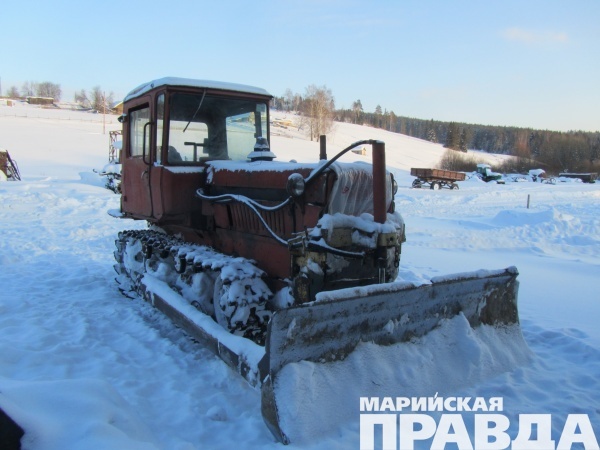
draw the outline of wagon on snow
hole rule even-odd
[[[458,189],[459,187],[456,181],[463,181],[465,178],[465,174],[461,172],[437,169],[421,168],[411,168],[411,176],[417,177],[412,184],[412,188],[421,188],[428,185],[431,189],[436,190],[441,188]]]
[[[597,173],[561,173],[560,172],[559,177],[571,178],[575,179],[579,179],[584,183],[595,183],[597,178]]]

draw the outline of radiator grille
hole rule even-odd
[[[241,203],[228,204],[230,216],[231,226],[235,231],[250,232],[256,234],[268,234],[268,233],[255,212],[246,205]],[[287,237],[291,230],[291,225],[286,224],[286,219],[290,220],[287,208],[284,208],[277,211],[259,211],[262,217],[271,229],[280,237]]]

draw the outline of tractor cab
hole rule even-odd
[[[124,113],[119,119],[123,123],[122,176],[122,213],[128,217],[153,221],[185,223],[190,227],[202,204],[193,193],[206,182],[206,162],[220,160],[246,161],[258,142],[268,147],[269,133],[268,104],[272,96],[263,89],[227,83],[175,78],[164,78],[140,86],[128,94],[124,101]]]

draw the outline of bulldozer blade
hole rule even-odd
[[[139,294],[154,307],[170,318],[172,322],[182,329],[205,348],[221,359],[232,369],[242,376],[251,386],[256,387],[260,386],[266,372],[265,366],[266,362],[264,348],[245,338],[231,334],[216,323],[213,319],[194,307],[165,283],[149,275],[145,275],[140,281]]]
[[[147,274],[138,280],[138,291],[141,296],[238,373],[252,386],[261,388],[261,410],[266,425],[279,441],[289,444],[290,440],[281,425],[276,393],[277,376],[287,364],[303,361],[324,362],[344,360],[360,342],[371,342],[381,345],[390,345],[423,336],[438,326],[442,320],[462,313],[473,328],[483,324],[498,326],[518,324],[517,296],[518,285],[516,268],[511,267],[500,271],[484,271],[434,278],[431,283],[419,286],[408,283],[392,283],[345,289],[317,294],[317,301],[280,310],[273,314],[269,323],[264,348],[247,339],[231,334],[222,328],[210,317],[199,311],[162,281]]]
[[[391,345],[423,336],[438,326],[443,319],[448,319],[462,313],[473,329],[481,325],[504,326],[518,324],[517,295],[518,291],[517,268],[512,267],[498,271],[483,271],[433,278],[431,284],[417,286],[407,283],[393,283],[346,289],[318,294],[316,302],[276,311],[269,324],[266,345],[266,354],[269,365],[268,374],[262,386],[262,413],[267,426],[282,443],[289,443],[289,438],[281,427],[275,388],[278,373],[287,364],[301,361],[326,362],[341,360],[348,356],[360,342],[371,342],[381,345]]]

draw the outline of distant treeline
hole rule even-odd
[[[397,116],[393,112],[373,113],[360,112],[360,115],[354,110],[336,110],[336,120],[371,126],[442,144],[447,148],[463,151],[471,149],[516,156],[519,161],[516,168],[523,170],[536,166],[544,168],[548,172],[556,173],[566,171],[578,172],[597,171],[600,167],[600,133],[579,131],[562,132],[503,126],[493,126],[419,119]]]
[[[351,109],[335,109],[331,100],[334,120],[370,126],[442,144],[447,148],[465,152],[469,149],[516,156],[512,170],[525,171],[531,168],[542,168],[549,173],[600,171],[600,132],[592,132],[576,131],[562,132],[503,126],[493,126],[419,119],[395,115],[393,111],[384,110],[378,105],[374,113],[364,112],[360,99],[354,102]],[[308,110],[304,106],[309,93],[303,96],[288,89],[284,96],[273,98],[273,107],[282,110],[303,112]]]

